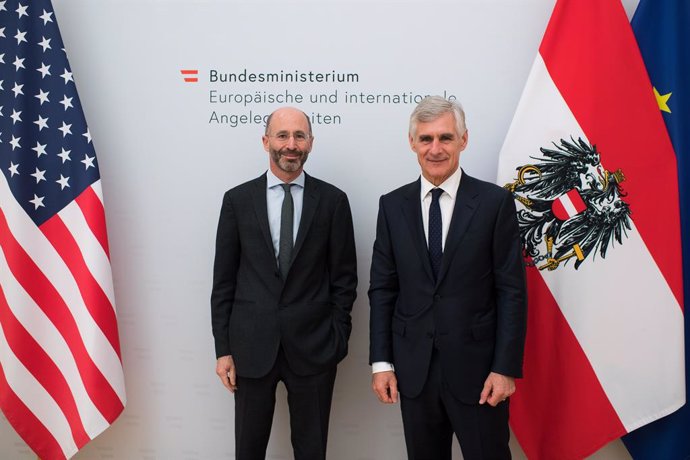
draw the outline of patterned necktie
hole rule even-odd
[[[443,254],[442,245],[442,219],[439,201],[440,196],[444,191],[439,188],[435,188],[431,190],[432,196],[432,200],[429,211],[428,230],[428,244],[430,260],[435,281],[437,280]]]
[[[284,191],[284,197],[281,210],[281,216],[279,242],[279,253],[278,258],[280,271],[284,281],[286,279],[292,258],[293,240],[294,202],[290,190],[291,184],[285,183],[281,185]]]

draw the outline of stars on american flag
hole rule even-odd
[[[43,145],[41,145],[37,140],[36,144],[37,145],[31,149],[36,152],[37,156],[38,157],[40,157],[42,155],[47,155],[45,150],[46,146],[45,144]]]
[[[64,74],[59,75],[64,79],[64,83],[66,84],[71,81],[75,81],[73,79],[72,73],[66,69],[65,69],[63,73]]]
[[[48,128],[48,123],[47,125],[48,118],[44,118],[40,115],[39,115],[37,120],[33,122],[39,127],[39,131],[40,131],[45,128]]]
[[[63,100],[59,102],[61,103],[64,107],[65,112],[68,108],[73,108],[72,102],[71,102],[73,98],[72,97],[68,98],[65,94],[65,96],[63,96]]]
[[[63,148],[62,147],[61,151],[57,156],[61,158],[63,165],[66,161],[70,161],[71,160],[70,155],[71,151],[70,150],[66,150]]]
[[[53,22],[52,15],[54,14],[51,12],[47,12],[44,8],[43,13],[41,16],[39,16],[43,21],[45,26],[49,22]]]
[[[46,206],[42,203],[45,197],[38,197],[35,193],[32,200],[29,200],[30,203],[34,205],[34,209],[36,210],[40,207],[44,207]]]
[[[15,137],[13,134],[11,139],[10,144],[12,147],[13,152],[15,148],[21,148],[20,142],[21,138],[15,138]]]
[[[50,42],[51,40],[44,37],[43,37],[42,41],[37,44],[43,48],[43,52],[45,53],[47,49],[51,49]]]
[[[86,124],[74,84],[74,80],[54,18],[53,11],[27,0],[2,0],[0,7],[0,116],[0,168],[17,200],[37,224],[48,219],[70,202],[99,177],[98,169],[90,132]]]
[[[37,183],[39,183],[41,181],[45,181],[45,170],[39,170],[37,167],[36,170],[31,176],[35,178],[36,182]]]
[[[86,169],[93,168],[94,166],[93,161],[94,163],[95,157],[89,157],[86,153],[84,156],[84,159],[80,162],[84,164]]]
[[[64,177],[61,173],[60,175],[60,179],[56,180],[55,182],[61,185],[61,189],[64,189],[65,187],[69,187],[69,182],[68,184],[69,178],[70,177]]]
[[[15,65],[15,70],[19,70],[21,68],[25,68],[23,63],[25,59],[23,58],[16,57],[14,62],[13,63],[14,67]]]
[[[17,45],[21,44],[23,42],[27,42],[26,38],[25,37],[27,32],[23,32],[19,30],[18,30],[16,35],[14,37],[17,41]]]
[[[36,70],[41,73],[42,78],[44,78],[48,75],[51,75],[50,70],[49,72],[50,66],[48,65],[44,65],[46,64],[42,63],[41,67],[37,69]]]
[[[20,3],[16,11],[19,15],[20,20],[22,16],[26,16],[28,17],[27,11],[28,5],[23,5]]]
[[[34,96],[38,99],[39,99],[41,105],[46,102],[49,102],[48,97],[49,92],[44,92],[43,90],[39,90],[39,93]]]
[[[60,130],[62,132],[63,138],[67,136],[68,134],[72,134],[71,129],[72,124],[66,124],[63,120],[62,126],[59,128],[57,129]]]

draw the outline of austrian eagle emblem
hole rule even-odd
[[[513,182],[504,185],[513,195],[518,205],[518,219],[525,257],[529,266],[534,266],[541,270],[555,270],[573,260],[575,270],[586,260],[595,259],[597,253],[604,259],[609,248],[622,243],[631,227],[631,211],[621,184],[626,179],[621,169],[611,172],[602,166],[597,148],[580,138],[576,141],[572,137],[569,141],[561,139],[560,144],[554,143],[554,148],[540,148],[543,157],[531,157],[536,163],[518,166],[516,177]]]

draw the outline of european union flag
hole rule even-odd
[[[684,300],[690,296],[690,8],[689,0],[641,0],[632,20],[632,25],[677,157],[683,255],[684,284]],[[670,415],[631,433],[622,439],[634,459],[690,459],[690,407],[687,403],[681,409]],[[685,314],[685,330],[686,388],[689,381],[690,333],[687,308]]]

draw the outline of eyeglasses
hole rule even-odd
[[[309,140],[311,136],[307,133],[301,132],[292,133],[292,134],[285,132],[280,132],[274,135],[268,135],[268,137],[272,137],[280,143],[287,143],[291,137],[294,139],[295,143],[300,144],[305,144]]]

